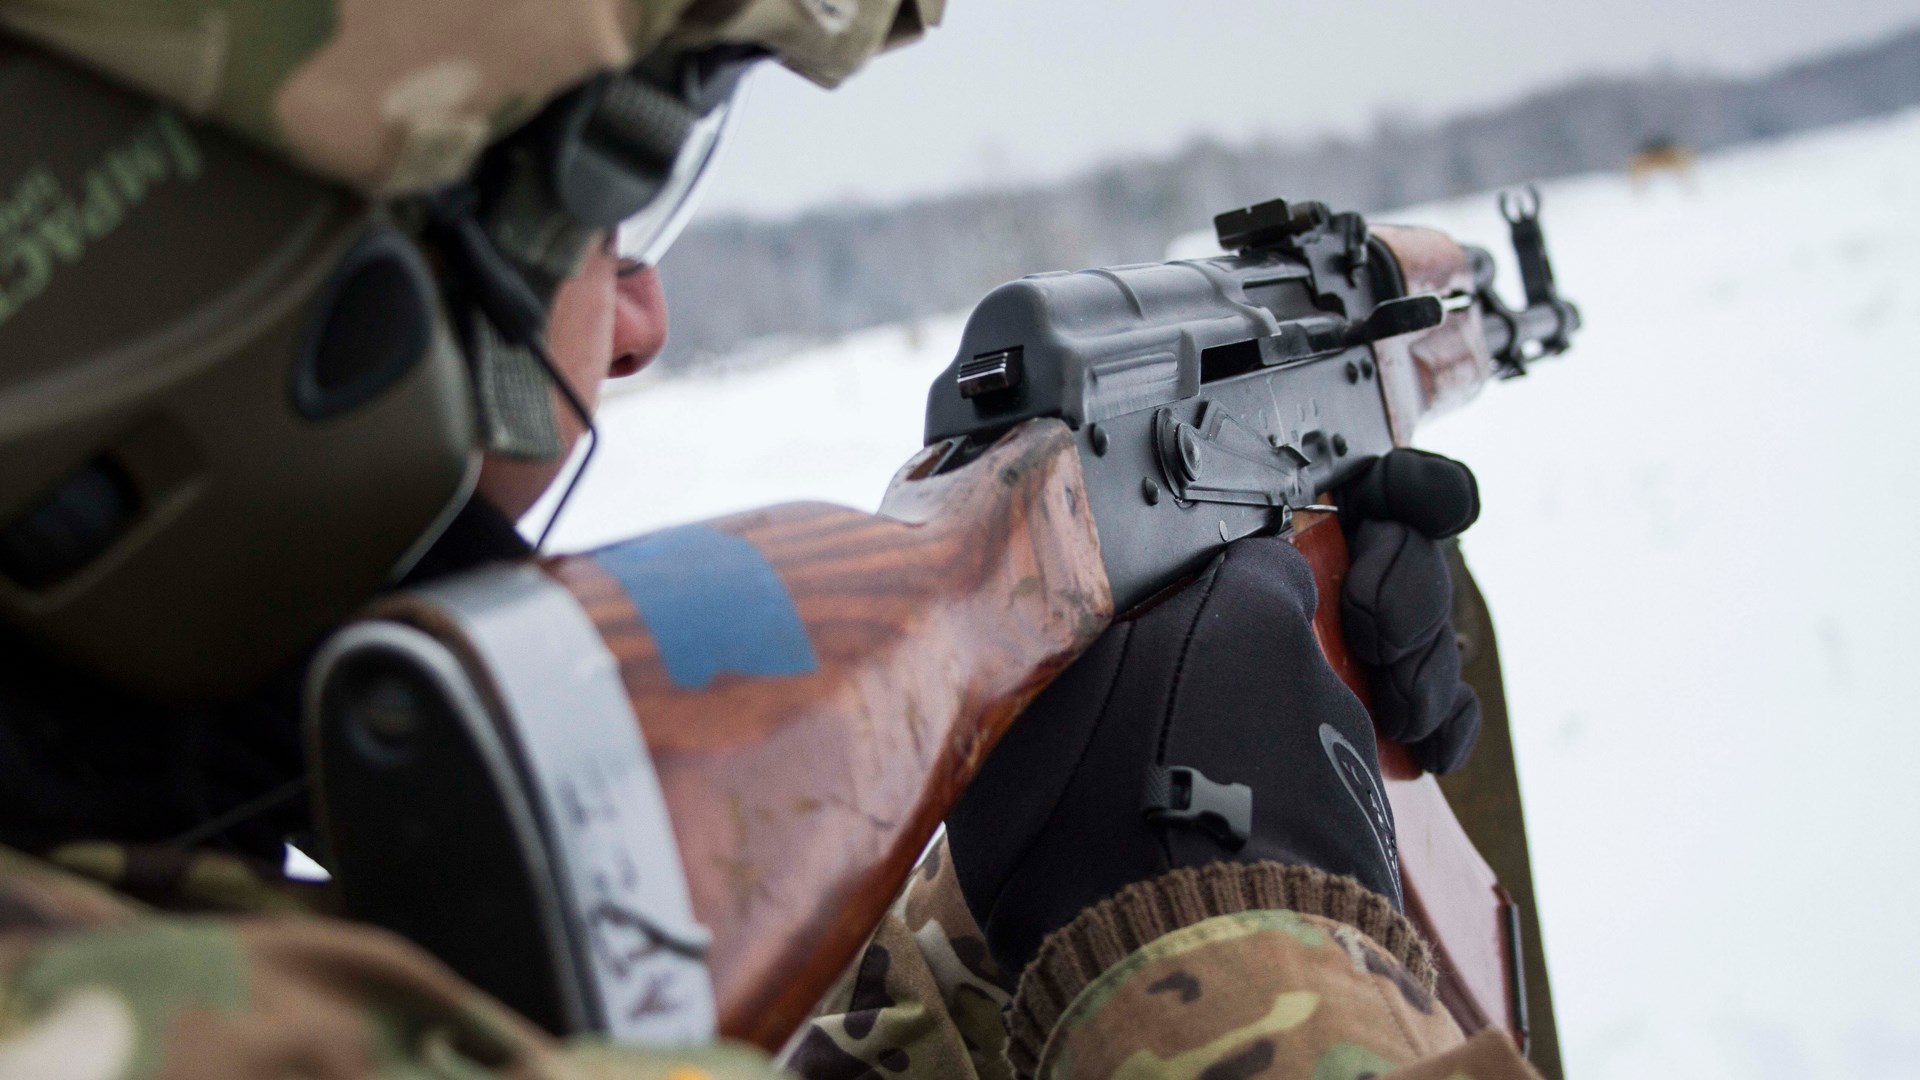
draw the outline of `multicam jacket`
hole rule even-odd
[[[580,1041],[561,1044],[469,986],[419,949],[376,929],[311,914],[326,907],[326,890],[282,882],[236,858],[76,843],[54,850],[44,862],[0,848],[0,1080],[525,1080],[764,1080],[775,1073],[757,1052],[725,1046],[639,1051]]]
[[[932,849],[864,953],[782,1059],[807,1080],[1010,1080],[1016,1073],[1052,1079],[1247,1080],[1257,1077],[1344,1080],[1387,1075],[1400,1080],[1498,1080],[1536,1076],[1504,1033],[1492,1030],[1467,1040],[1430,991],[1431,967],[1417,938],[1403,920],[1340,887],[1304,895],[1301,907],[1321,907],[1342,917],[1260,907],[1207,917],[1202,909],[1180,918],[1182,886],[1208,888],[1239,874],[1182,872],[1127,891],[1117,901],[1145,901],[1132,912],[1109,902],[1090,910],[1050,941],[1017,986],[997,970],[963,901],[943,844]],[[1140,923],[1178,926],[1136,945]],[[1063,965],[1060,945],[1078,935],[1080,956]],[[1273,867],[1270,873],[1314,879],[1318,872]],[[1049,1017],[1045,1030],[1019,1030],[1037,1014]]]
[[[0,1080],[341,1080],[366,1077],[453,1080],[766,1080],[778,1071],[756,1052],[739,1048],[627,1049],[584,1040],[558,1042],[467,985],[419,949],[378,930],[326,917],[327,890],[285,882],[233,857],[72,843],[39,860],[0,849]],[[1332,917],[1258,908],[1189,923],[1132,949],[1110,943],[1082,988],[1062,995],[1031,1072],[1055,1080],[1294,1077],[1347,1080],[1371,1076],[1487,1080],[1533,1076],[1504,1036],[1494,1031],[1466,1041],[1396,948]],[[1011,1080],[1007,1015],[1015,1001],[964,906],[942,846],[931,853],[847,977],[793,1044],[784,1063],[808,1080]],[[1019,996],[1044,998],[1030,970]]]

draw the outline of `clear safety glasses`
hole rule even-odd
[[[690,101],[705,110],[689,125],[658,192],[637,211],[619,222],[613,233],[613,247],[618,257],[654,267],[684,230],[711,179],[714,164],[743,103],[752,74],[759,62],[740,64],[711,75],[686,89]]]

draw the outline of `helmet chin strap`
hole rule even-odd
[[[578,466],[572,472],[536,543],[536,553],[542,552],[598,449],[599,434],[591,411],[554,362],[545,342],[547,308],[528,283],[526,277],[503,256],[477,218],[478,194],[470,185],[457,185],[430,196],[426,202],[433,231],[462,294],[504,344],[527,350],[583,429],[587,444]]]
[[[585,474],[598,447],[599,437],[593,415],[570,384],[559,372],[545,346],[535,341],[529,346],[553,385],[558,388],[570,411],[581,425],[587,442],[578,465],[569,477],[552,513],[543,527],[535,546],[535,554],[544,554],[549,539],[560,517]]]

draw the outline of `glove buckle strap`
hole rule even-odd
[[[1191,767],[1149,765],[1147,773],[1143,812],[1146,819],[1156,825],[1192,828],[1208,833],[1230,851],[1238,851],[1250,839],[1253,817],[1253,792],[1249,785],[1238,783],[1218,783]]]

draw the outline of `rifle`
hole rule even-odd
[[[956,359],[929,392],[926,447],[897,472],[877,515],[821,504],[783,505],[665,531],[597,551],[487,569],[387,598],[322,649],[309,682],[308,725],[327,852],[351,913],[409,936],[549,1029],[668,1041],[723,1035],[777,1048],[865,942],[959,792],[1020,709],[1113,621],[1189,575],[1225,544],[1254,533],[1288,534],[1312,563],[1323,598],[1314,624],[1327,659],[1365,702],[1369,691],[1337,625],[1346,546],[1326,497],[1373,457],[1410,440],[1418,422],[1566,347],[1580,316],[1556,291],[1534,199],[1504,200],[1527,301],[1510,309],[1493,289],[1493,258],[1428,229],[1376,227],[1316,203],[1269,202],[1215,219],[1225,257],[1028,277],[994,290],[973,312]],[[1524,1040],[1527,1023],[1512,905],[1436,787],[1394,743],[1379,748],[1398,830],[1409,914],[1437,946],[1443,1000],[1468,1031],[1501,1025]]]

